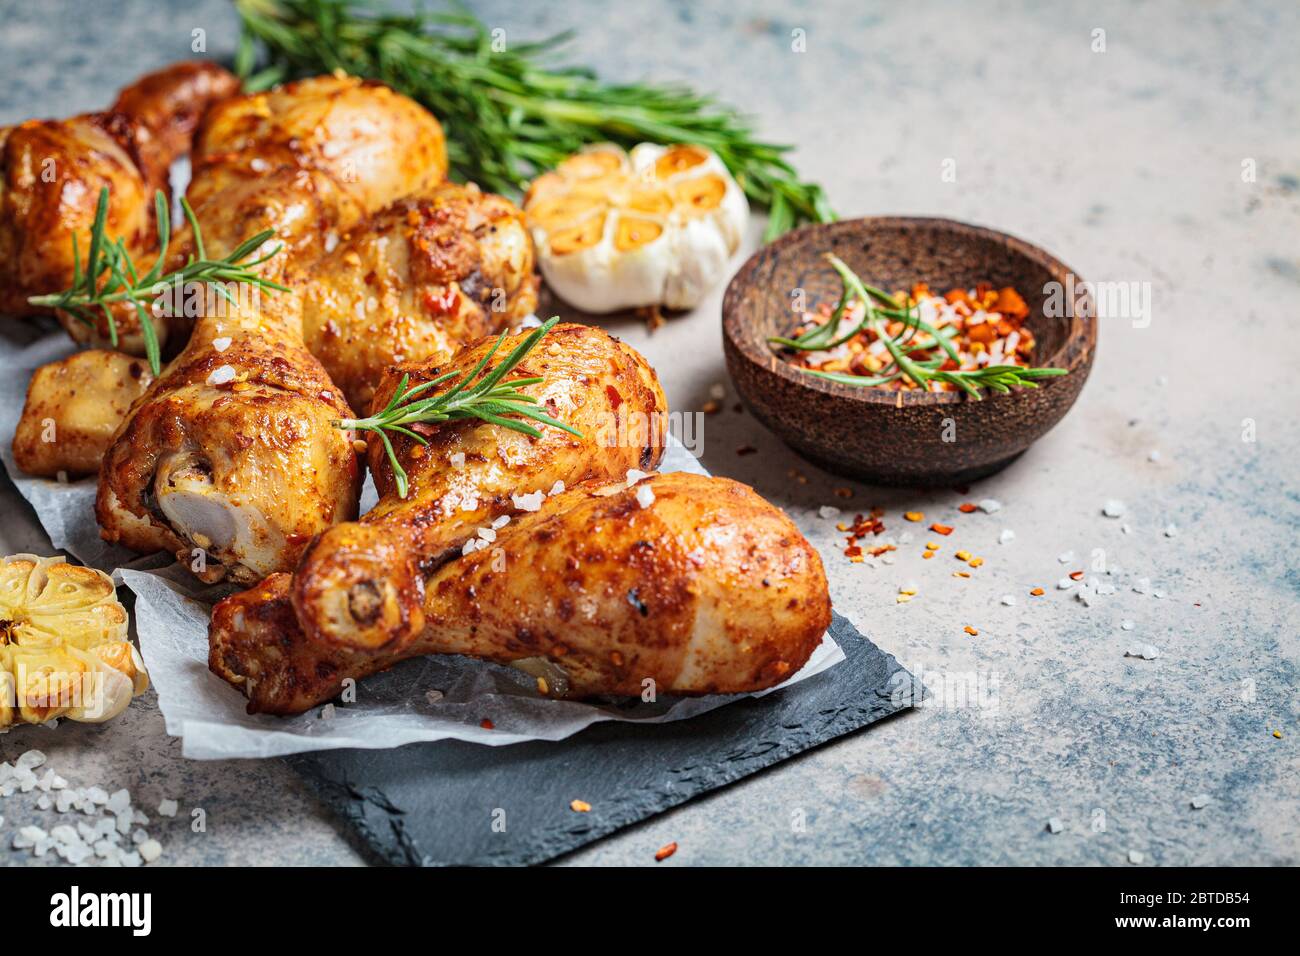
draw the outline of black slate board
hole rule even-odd
[[[691,719],[661,724],[599,723],[566,740],[491,747],[458,741],[413,744],[389,750],[341,750],[295,756],[287,760],[332,809],[340,815],[379,861],[399,865],[523,865],[543,862],[912,706],[913,677],[836,613],[830,631],[848,658],[829,670],[792,687],[760,698],[745,698]],[[589,813],[574,813],[568,804],[577,796],[593,806]],[[505,832],[493,831],[493,819],[505,813]]]

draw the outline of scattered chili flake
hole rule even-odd
[[[925,546],[927,551],[935,551],[939,550],[940,546],[937,542],[927,542]]]
[[[1272,733],[1273,738],[1282,739],[1283,735],[1281,730],[1274,730]]]
[[[544,696],[549,696],[549,685],[544,677],[540,676],[536,678],[536,685],[538,692]]]
[[[934,555],[935,552],[927,550],[922,555],[922,559],[931,559]]]
[[[977,629],[967,624],[963,629],[968,635],[974,636],[978,636],[979,633]]]
[[[679,845],[676,842],[672,842],[658,849],[655,854],[655,858],[656,862],[661,862],[675,854]]]
[[[970,567],[975,568],[981,567],[984,562],[984,559],[980,557],[974,557],[968,562]]]
[[[1042,587],[1034,587],[1030,592],[1031,596],[1042,596],[1045,592]]]
[[[1069,572],[1069,579],[1076,581],[1081,580],[1084,576],[1085,572],[1081,570]]]
[[[722,407],[717,400],[709,400],[704,403],[701,410],[705,415],[712,415],[718,413]]]
[[[919,522],[923,520],[924,516],[923,512],[913,511],[909,511],[904,513],[903,517],[910,522]]]
[[[938,534],[946,536],[951,534],[954,528],[936,523],[935,523],[930,526],[930,530]]]
[[[863,550],[857,542],[868,535],[879,535],[886,529],[881,517],[884,512],[880,509],[872,509],[870,515],[856,514],[851,523],[841,522],[836,525],[839,530],[846,533],[846,545],[844,553],[854,563],[863,563]],[[869,553],[874,557],[897,548],[892,545],[883,545],[868,549]]]
[[[852,498],[854,493],[852,488],[841,486],[834,489],[834,493],[837,497],[845,499]]]
[[[484,718],[480,723],[480,727],[487,730],[490,730],[494,729],[494,722],[487,718]]]
[[[750,445],[744,445],[736,448],[736,454],[739,456],[744,456],[756,453],[757,449]]]
[[[583,800],[575,799],[570,802],[570,807],[573,812],[585,813],[591,811],[591,805]]]
[[[960,505],[958,510],[963,513],[968,514],[975,512],[978,507],[976,504],[968,502]]]
[[[967,561],[971,559],[970,553],[964,550],[959,550],[955,552],[955,558],[962,561]]]
[[[968,579],[970,576],[969,572],[962,571],[953,572],[954,577],[964,578]]]

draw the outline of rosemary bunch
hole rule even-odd
[[[570,32],[529,43],[499,43],[487,26],[459,4],[438,12],[395,13],[359,0],[234,0],[244,26],[236,66],[251,91],[294,77],[336,70],[379,80],[426,105],[446,127],[450,161],[455,175],[508,195],[586,144],[611,141],[627,147],[643,141],[696,144],[715,150],[751,199],[769,209],[768,240],[801,223],[832,221],[835,217],[820,185],[803,182],[783,155],[793,147],[758,140],[748,120],[708,97],[679,86],[607,83],[583,68],[554,64],[553,54],[573,36]],[[254,75],[259,42],[268,65]]]
[[[843,284],[841,297],[829,321],[800,338],[770,337],[768,343],[781,348],[806,351],[828,349],[848,341],[864,330],[873,332],[892,357],[894,371],[879,376],[863,376],[800,368],[805,373],[842,384],[860,387],[876,387],[906,378],[927,391],[931,381],[955,384],[976,400],[981,400],[981,388],[1007,394],[1014,387],[1037,388],[1036,381],[1067,374],[1069,370],[1057,368],[1026,368],[1014,365],[999,365],[970,370],[942,370],[942,358],[917,360],[910,357],[912,352],[939,347],[949,359],[960,362],[960,356],[951,341],[956,329],[938,330],[920,317],[919,302],[914,310],[887,293],[864,282],[838,257],[828,254],[827,259],[840,276]],[[836,330],[845,311],[854,300],[863,304],[863,318],[847,333],[836,335]],[[898,319],[904,323],[903,333],[896,337],[889,334],[881,316]],[[927,335],[928,339],[916,340],[917,332]],[[874,300],[892,308],[877,308]]]
[[[248,260],[255,250],[275,234],[270,228],[244,241],[226,257],[208,260],[200,227],[187,201],[180,202],[191,227],[195,253],[183,268],[164,274],[163,269],[171,234],[170,216],[166,196],[159,190],[155,196],[155,216],[158,233],[158,256],[151,269],[141,276],[121,236],[111,241],[105,234],[110,191],[105,185],[99,195],[84,273],[75,231],[72,238],[74,275],[70,288],[62,292],[29,297],[29,304],[65,311],[93,328],[95,310],[101,310],[106,318],[112,347],[118,346],[118,331],[111,305],[128,301],[138,313],[148,361],[155,376],[161,373],[160,346],[146,301],[156,298],[167,285],[194,282],[212,283],[212,289],[234,307],[237,303],[222,283],[241,282],[276,291],[290,291],[284,286],[262,277],[251,271],[281,251],[279,245],[257,259]]]
[[[409,375],[403,375],[391,399],[382,411],[363,419],[340,419],[332,422],[335,428],[374,432],[379,437],[385,449],[401,499],[408,494],[408,476],[397,459],[388,432],[401,434],[427,446],[427,439],[409,426],[419,424],[435,424],[452,420],[474,418],[535,437],[540,437],[540,431],[522,419],[529,419],[582,437],[578,430],[545,414],[538,406],[538,399],[520,391],[523,387],[540,383],[541,377],[529,377],[503,381],[560,319],[553,317],[532,332],[497,366],[479,378],[508,335],[505,331],[478,364],[448,390],[434,396],[419,398],[422,394],[456,376],[453,370],[414,387],[408,387]]]

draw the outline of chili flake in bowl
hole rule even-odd
[[[933,294],[925,282],[913,282],[910,292],[887,293],[862,281],[840,258],[828,253],[827,259],[843,280],[838,304],[822,303],[816,312],[804,312],[792,337],[772,336],[767,341],[797,368],[845,385],[893,390],[965,391],[979,400],[981,387],[1005,393],[1013,386],[1035,388],[1034,380],[1068,374],[1064,368],[1033,368],[1029,362],[1036,340],[1024,323],[1030,311],[1021,294],[1011,285],[998,289],[984,281],[970,289],[954,288],[941,296]]]

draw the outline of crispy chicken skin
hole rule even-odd
[[[28,474],[54,478],[61,473],[72,479],[95,474],[116,430],[134,402],[154,380],[146,361],[117,351],[85,350],[37,369],[28,385],[26,400],[13,440],[13,454],[18,467]]]
[[[170,550],[202,580],[251,582],[294,566],[308,541],[331,524],[356,517],[361,472],[350,434],[330,422],[353,416],[342,394],[302,342],[303,296],[267,291],[238,308],[227,306],[198,318],[187,346],[134,408],[102,462],[96,508],[104,538],[139,551]],[[249,235],[271,227],[285,248],[262,267],[262,274],[293,289],[303,288],[326,231],[344,230],[399,196],[409,184],[437,181],[446,163],[440,127],[427,112],[383,86],[328,76],[293,84],[273,92],[230,100],[209,111],[196,144],[194,180],[188,194],[211,254],[224,255]]]
[[[544,425],[539,438],[473,421],[451,422],[431,430],[428,448],[400,435],[392,435],[395,452],[411,483],[407,499],[400,498],[380,440],[368,433],[369,463],[381,498],[359,522],[338,525],[324,532],[305,555],[294,577],[293,601],[305,630],[316,639],[345,646],[376,648],[407,641],[421,630],[424,580],[438,564],[459,553],[465,540],[500,516],[516,510],[511,496],[591,479],[621,478],[631,469],[652,470],[662,458],[666,440],[666,403],[656,375],[641,355],[596,327],[558,324],[512,374],[511,378],[544,377],[544,382],[525,388],[551,416],[576,428],[583,437]],[[405,373],[412,387],[448,371],[469,372],[496,340],[489,338],[461,350],[446,364],[433,361],[396,366],[382,378],[373,407],[385,405]]]
[[[60,292],[70,285],[74,272],[72,236],[77,235],[83,263],[101,187],[110,187],[107,234],[125,238],[132,255],[148,254],[156,240],[153,221],[153,194],[156,189],[167,191],[168,166],[187,150],[200,116],[210,104],[237,92],[238,80],[221,67],[205,62],[184,62],[147,75],[125,90],[108,110],[61,120],[34,120],[0,130],[0,314],[29,315],[47,311],[27,304],[28,296]],[[94,331],[69,316],[60,318],[79,342],[93,339]],[[124,345],[142,346],[124,331]]]
[[[804,666],[830,623],[830,602],[821,558],[787,517],[748,487],[730,480],[675,473],[652,476],[636,484],[589,482],[547,500],[540,511],[516,519],[500,531],[492,547],[446,562],[427,583],[421,631],[405,643],[373,651],[326,645],[308,638],[295,624],[288,575],[278,575],[215,606],[210,629],[210,668],[249,697],[249,712],[296,714],[336,696],[345,678],[359,679],[411,656],[452,652],[520,666],[544,677],[547,691],[574,697],[642,694],[651,680],[656,693],[688,695],[751,692],[776,685]]]
[[[397,202],[357,228],[315,265],[305,289],[304,332],[308,348],[318,357],[356,410],[368,409],[381,371],[393,364],[448,354],[460,345],[516,323],[535,309],[538,289],[532,242],[518,208],[502,197],[482,193],[476,186],[442,183],[426,195]]]

